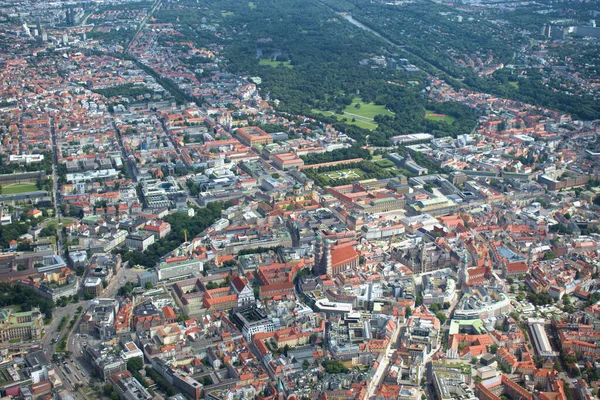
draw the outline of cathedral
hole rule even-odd
[[[333,244],[329,238],[323,239],[322,235],[317,235],[315,246],[315,256],[314,269],[316,274],[323,275],[327,275],[331,278],[338,274],[348,270],[358,268],[359,264],[359,254],[354,247],[352,243],[337,244]]]

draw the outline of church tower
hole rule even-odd
[[[320,274],[321,272],[321,264],[323,256],[323,239],[321,235],[317,233],[315,242],[314,261],[314,269],[315,273]]]
[[[426,271],[426,251],[425,242],[421,240],[419,251],[419,258],[417,261],[419,262],[418,269],[419,273],[425,273]]]
[[[469,279],[468,268],[468,258],[466,250],[463,255],[463,257],[460,263],[459,264],[459,272],[458,276],[459,280],[459,287],[462,287],[464,285],[468,284]]]
[[[325,239],[324,244],[324,248],[323,257],[321,262],[322,264],[322,268],[327,275],[332,278],[333,276],[332,262],[331,251],[331,240],[329,239]]]

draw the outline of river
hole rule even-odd
[[[441,71],[436,67],[430,63],[424,60],[419,56],[409,51],[403,46],[399,45],[384,37],[376,31],[367,26],[353,18],[351,14],[343,12],[335,12],[341,16],[349,22],[354,25],[380,38],[390,45],[403,51],[417,58],[424,63],[431,67],[433,71]],[[429,76],[429,72],[425,71]]]
[[[342,12],[338,12],[338,14],[354,25],[364,30],[368,31],[378,37],[383,39],[390,44],[394,46],[398,46],[393,43],[387,39],[385,38],[377,32],[353,18],[351,14]]]

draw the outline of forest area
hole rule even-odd
[[[459,104],[429,102],[425,90],[428,76],[422,72],[407,72],[403,69],[386,67],[373,68],[371,62],[363,63],[376,56],[388,59],[398,59],[397,49],[383,40],[351,24],[328,7],[316,1],[302,2],[295,0],[267,0],[250,4],[224,0],[209,4],[211,15],[220,15],[220,42],[224,45],[228,71],[250,76],[260,76],[262,83],[259,88],[263,97],[276,103],[278,110],[295,115],[305,115],[333,125],[361,143],[369,136],[369,144],[376,146],[391,146],[389,138],[399,134],[418,132],[430,132],[437,136],[453,136],[471,132],[475,125],[477,116],[469,109]],[[393,115],[377,116],[373,123],[376,128],[372,131],[345,123],[336,116],[358,96],[366,103],[383,106]],[[178,23],[192,27],[192,19],[173,10],[159,12],[157,21],[169,22],[181,17]],[[453,122],[436,121],[424,118],[428,110],[450,115]],[[216,38],[200,34],[194,39],[199,47],[213,44]],[[191,39],[186,27],[182,40]]]
[[[493,63],[507,66],[511,64],[524,64],[518,56],[521,50],[527,46],[532,38],[522,34],[522,30],[530,29],[533,37],[537,39],[538,27],[561,15],[555,11],[552,15],[543,16],[533,10],[516,12],[490,11],[490,16],[478,16],[457,20],[458,12],[455,8],[430,2],[425,6],[421,3],[399,7],[360,0],[323,0],[335,10],[351,12],[354,19],[375,30],[384,37],[403,47],[415,56],[429,64],[428,72],[444,78],[455,87],[464,87],[572,114],[576,118],[587,120],[600,119],[600,102],[584,92],[576,95],[560,89],[564,83],[557,79],[551,68],[540,69],[519,67],[514,71],[508,68],[502,68],[490,75],[482,76],[459,62],[467,57],[484,59],[491,58]],[[572,43],[567,54],[561,56],[578,58],[582,54],[587,54],[587,60],[580,62],[584,75],[588,64],[593,66],[597,58],[597,47]],[[564,4],[569,9],[580,7],[576,4]],[[440,70],[443,74],[435,73],[434,69]],[[575,45],[580,51],[572,51]],[[499,19],[504,23],[496,23]]]

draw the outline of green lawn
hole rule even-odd
[[[227,12],[221,12],[222,17],[224,17],[233,16],[234,14],[234,13],[229,11]]]
[[[35,183],[15,183],[11,184],[7,184],[1,185],[2,189],[1,194],[16,194],[36,191],[38,190]]]
[[[366,120],[354,118],[354,121],[352,121],[353,116],[349,116],[346,114],[343,116],[339,116],[340,121],[341,120],[345,120],[344,122],[348,124],[357,126],[366,129],[371,130],[371,131],[376,129],[378,125],[377,123],[371,122]]]
[[[365,174],[361,169],[355,168],[340,170],[337,171],[323,172],[319,174],[329,184],[333,183],[338,180],[343,179],[351,179],[360,180],[364,178]]]
[[[384,115],[391,116],[395,114],[388,110],[384,105],[377,105],[373,103],[364,103],[361,98],[356,97],[358,98],[354,98],[352,103],[344,109],[344,112],[354,117],[362,117],[368,119],[372,121],[376,115]],[[359,108],[356,108],[358,104]]]
[[[324,115],[325,116],[331,116],[335,115],[335,113],[330,111],[323,111],[316,109],[312,109],[312,112]]]
[[[352,116],[346,114],[342,115],[329,111],[322,111],[317,109],[313,109],[312,111],[326,116],[335,116],[338,120],[350,125],[354,125],[371,131],[376,129],[378,125],[374,122],[365,118],[356,118],[352,122]]]
[[[507,83],[512,86],[516,89],[519,89],[519,82],[515,81],[514,82],[510,81]]]
[[[375,115],[386,115],[390,116],[394,115],[391,111],[387,110],[385,106],[372,103],[365,103],[359,97],[354,98],[352,103],[343,110],[343,115],[337,114],[330,111],[325,111],[313,109],[313,112],[328,116],[336,116],[337,119],[350,125],[354,125],[369,130],[375,130],[378,125],[374,120]],[[357,108],[357,104],[360,106]]]
[[[447,123],[452,124],[455,120],[455,118],[449,115],[444,115],[443,117],[439,115],[427,115],[425,118],[429,120],[436,121],[443,121]],[[438,114],[435,112],[430,110],[426,110],[426,114]]]
[[[292,64],[291,66],[291,61],[287,61],[283,62],[267,59],[260,59],[259,61],[259,65],[263,65],[267,66],[276,67],[282,66],[288,68],[293,68]]]
[[[248,4],[249,8],[253,10],[254,8],[255,10],[257,6],[253,3],[255,2],[249,2]]]
[[[380,167],[385,168],[392,168],[396,165],[390,160],[386,159],[381,159],[373,162]]]

